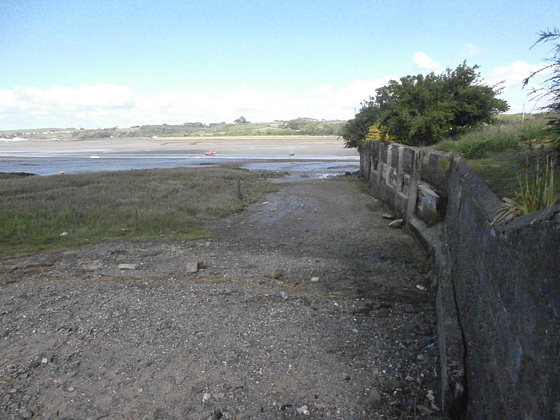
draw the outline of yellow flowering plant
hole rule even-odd
[[[379,123],[373,125],[369,128],[368,133],[366,136],[365,141],[380,141],[393,142],[395,141],[386,131]]]

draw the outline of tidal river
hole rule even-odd
[[[285,171],[293,175],[318,178],[336,175],[347,172],[353,172],[359,170],[359,156],[345,149],[338,150],[330,148],[322,151],[320,147],[307,148],[301,147],[295,152],[288,153],[280,148],[275,150],[269,147],[265,150],[257,148],[248,148],[242,151],[218,152],[212,157],[201,151],[192,152],[172,150],[166,151],[161,150],[144,152],[126,150],[116,152],[84,147],[74,148],[49,147],[45,144],[38,144],[36,148],[25,144],[4,143],[0,145],[0,172],[23,172],[41,175],[68,174],[86,172],[132,170],[162,168],[212,166],[227,163],[231,163],[249,169]]]

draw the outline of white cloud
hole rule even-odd
[[[333,89],[332,85],[328,84],[325,84],[314,90],[312,92],[313,95],[328,95],[332,93]]]
[[[139,94],[129,87],[108,84],[82,85],[78,87],[54,86],[48,89],[31,87],[0,91],[0,129],[36,128],[45,127],[82,127],[89,128],[119,126],[124,127],[141,124],[179,124],[185,122],[231,122],[242,115],[250,121],[260,122],[301,117],[311,117],[321,119],[351,119],[360,108],[360,102],[375,94],[376,89],[385,85],[392,79],[399,78],[386,76],[370,80],[355,80],[342,87],[324,84],[294,95],[281,92],[264,92],[248,89],[231,91],[220,95],[193,95],[186,92],[177,92],[152,96]],[[483,73],[485,83],[492,85],[504,81],[502,98],[508,101],[511,107],[510,112],[522,112],[524,107],[527,112],[534,111],[545,104],[529,100],[527,96],[532,87],[537,87],[551,74],[542,72],[529,86],[522,90],[522,80],[534,71],[540,69],[543,64],[529,64],[522,61],[517,61],[508,65],[495,68]],[[442,71],[443,67],[424,53],[419,52],[414,55],[414,63],[424,71]]]
[[[119,86],[103,84],[93,86],[85,85],[74,88],[59,86],[54,86],[48,89],[42,89],[35,87],[20,89],[0,91],[0,127],[19,128],[49,126],[67,126],[79,123],[89,127],[94,126],[114,116],[116,111],[125,110],[134,106],[135,93],[127,86]]]
[[[490,85],[495,85],[502,82],[503,92],[500,98],[505,99],[510,105],[509,113],[530,112],[536,112],[541,107],[546,105],[546,102],[536,100],[531,98],[530,92],[541,87],[543,82],[551,75],[550,71],[544,71],[535,76],[524,89],[522,85],[523,80],[532,73],[542,68],[544,64],[540,64],[532,65],[522,61],[516,61],[508,65],[497,67],[484,74],[484,82]]]
[[[423,52],[416,52],[413,57],[414,67],[419,70],[425,72],[432,72],[439,73],[445,70],[445,67],[440,63],[434,60],[425,53]]]
[[[374,94],[376,89],[388,83],[389,77],[369,81],[357,80],[337,90],[330,85],[324,85],[295,96],[273,92],[261,92],[249,89],[231,91],[218,96],[196,95],[180,92],[150,96],[138,94],[129,87],[108,84],[84,85],[77,87],[54,86],[48,89],[34,87],[0,91],[0,129],[52,127],[82,127],[89,128],[117,126],[123,127],[141,124],[157,124],[161,123],[178,124],[185,122],[230,122],[242,115],[251,121],[271,121],[275,119],[288,119],[307,116],[322,119],[347,119],[352,118],[361,101]]]
[[[333,99],[337,105],[347,112],[352,111],[352,114],[349,118],[353,117],[356,110],[358,110],[360,102],[364,100],[368,100],[370,96],[374,96],[377,89],[386,85],[392,78],[388,76],[372,80],[358,80],[354,81],[335,94]]]
[[[471,43],[467,43],[463,45],[464,49],[463,50],[463,55],[466,57],[473,57],[480,54],[481,53],[481,49],[473,44]]]

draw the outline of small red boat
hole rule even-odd
[[[216,154],[216,152],[214,151],[209,151],[205,153],[205,155],[210,156],[215,156]]]

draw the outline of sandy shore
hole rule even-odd
[[[0,153],[33,153],[39,151],[50,151],[58,153],[163,153],[204,153],[213,149],[217,154],[234,155],[268,155],[272,156],[289,155],[292,151],[297,155],[322,156],[358,156],[356,149],[345,149],[343,140],[336,136],[272,136],[260,137],[252,136],[250,137],[215,137],[201,138],[197,137],[163,138],[94,139],[90,140],[33,140],[14,142],[0,142]]]

